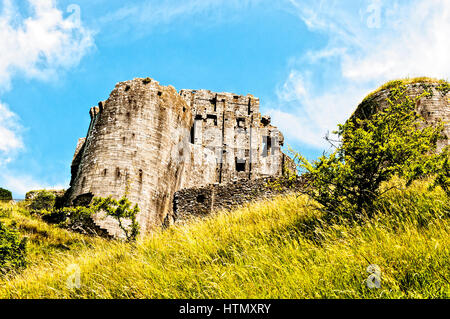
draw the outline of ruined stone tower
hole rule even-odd
[[[138,221],[143,232],[149,231],[174,218],[172,210],[174,193],[179,190],[217,183],[223,184],[238,180],[283,175],[284,163],[290,159],[280,151],[284,137],[270,122],[270,117],[261,117],[259,110],[259,100],[250,95],[240,96],[228,93],[216,93],[204,90],[183,90],[178,93],[172,86],[164,87],[154,80],[147,78],[118,83],[107,100],[90,109],[91,122],[86,137],[78,141],[72,165],[72,177],[67,195],[69,205],[81,205],[89,203],[94,196],[119,198],[125,195],[140,207]],[[121,232],[114,220],[96,216],[95,222],[114,236],[120,236]]]
[[[425,120],[425,125],[433,125],[440,121],[444,123],[444,129],[443,134],[448,138],[443,140],[438,141],[438,150],[442,150],[446,145],[450,145],[450,110],[449,83],[442,81],[435,81],[431,79],[412,79],[405,85],[406,91],[406,95],[414,99],[424,93],[424,91],[429,92],[429,95],[423,97],[418,100],[416,104],[416,110]],[[365,118],[369,116],[378,110],[387,107],[390,91],[389,87],[379,90],[367,97],[357,108],[352,117]],[[404,82],[400,80],[392,82],[392,84]]]

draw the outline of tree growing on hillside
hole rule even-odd
[[[294,159],[300,171],[305,172],[309,175],[309,185],[305,192],[321,204],[328,217],[338,216],[354,218],[371,215],[375,201],[389,191],[379,188],[382,183],[389,180],[395,175],[404,177],[408,183],[426,176],[436,176],[436,184],[448,191],[450,184],[448,173],[449,161],[449,149],[445,149],[440,153],[436,153],[437,142],[442,136],[443,125],[429,126],[424,126],[423,118],[415,112],[416,100],[430,94],[426,91],[416,98],[412,98],[406,94],[406,88],[400,84],[390,89],[387,107],[364,119],[353,117],[344,124],[338,126],[338,141],[327,140],[336,148],[331,154],[322,156],[314,162],[309,161],[298,153],[294,153]]]

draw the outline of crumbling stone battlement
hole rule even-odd
[[[119,198],[125,195],[140,207],[138,221],[144,233],[160,226],[166,221],[174,220],[173,203],[174,194],[179,190],[215,184],[224,184],[239,180],[254,180],[266,177],[282,176],[290,159],[280,151],[285,139],[278,129],[270,124],[270,117],[262,117],[259,111],[259,100],[251,95],[241,96],[230,93],[217,93],[205,90],[182,90],[178,93],[172,86],[161,86],[157,81],[147,78],[118,83],[108,99],[91,108],[89,112],[91,120],[87,136],[78,141],[71,168],[72,174],[70,187],[66,194],[68,205],[86,204],[95,196],[105,197],[110,195]],[[115,236],[121,236],[121,231],[115,221],[98,216],[95,221]]]

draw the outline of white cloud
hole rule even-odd
[[[2,183],[1,187],[5,187],[12,192],[15,199],[23,199],[26,193],[32,190],[51,189],[58,190],[67,189],[69,183],[68,181],[64,184],[51,184],[39,181],[36,181],[32,176],[26,175],[14,174],[10,172],[0,172],[0,179]]]
[[[132,2],[99,18],[98,22],[101,28],[105,28],[108,24],[115,25],[120,21],[120,28],[115,28],[115,32],[111,36],[126,32],[131,35],[138,36],[153,31],[153,27],[157,27],[167,26],[172,23],[189,19],[189,24],[191,27],[199,22],[204,27],[231,20],[235,16],[239,15],[240,10],[247,10],[253,5],[264,0],[160,0],[147,0],[138,3]],[[236,15],[229,14],[233,9]]]
[[[386,1],[376,0],[361,2],[359,7],[352,1],[304,1],[290,0],[296,14],[303,20],[310,31],[319,33],[328,37],[328,43],[322,50],[309,52],[293,60],[292,70],[278,92],[279,106],[270,110],[275,123],[284,131],[289,139],[323,149],[326,144],[323,139],[327,131],[336,130],[336,124],[345,121],[365,95],[386,81],[402,77],[425,76],[449,79],[450,71],[450,42],[448,38],[450,30],[450,1],[442,0]]]
[[[60,71],[77,65],[83,57],[94,44],[92,32],[81,24],[79,12],[79,7],[73,5],[68,7],[67,17],[64,17],[64,12],[57,8],[55,0],[28,0],[22,3],[22,9],[29,8],[30,15],[24,16],[11,0],[0,0],[0,54],[0,93],[11,89],[11,80],[15,77],[23,76],[30,79],[49,80],[57,77]],[[17,175],[9,173],[7,164],[11,162],[18,151],[25,148],[21,135],[23,131],[19,118],[13,111],[13,105],[8,106],[0,102],[0,181],[2,186],[21,193],[26,189],[43,186],[30,177]]]
[[[19,124],[17,115],[10,111],[8,107],[0,102],[0,167],[2,164],[2,162],[6,162],[10,160],[7,158],[2,158],[1,154],[8,154],[19,149],[23,148],[23,143],[18,133],[22,125]]]
[[[24,75],[29,78],[48,79],[57,75],[57,71],[77,65],[81,59],[94,44],[91,31],[83,27],[79,19],[79,12],[76,8],[69,17],[64,18],[62,11],[57,8],[55,0],[27,0],[33,15],[26,17],[22,16],[11,0],[3,0],[3,10],[0,15],[0,88],[9,88],[11,78],[15,75]]]

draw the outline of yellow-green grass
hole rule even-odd
[[[444,192],[440,189],[428,191],[426,182],[418,183],[406,189],[397,181],[400,189],[389,192],[389,196],[379,202],[374,219],[361,223],[337,223],[330,225],[320,220],[321,214],[316,211],[314,202],[305,196],[283,196],[270,201],[251,204],[232,212],[222,212],[208,218],[150,235],[133,244],[92,238],[67,232],[28,216],[15,206],[8,206],[12,213],[2,221],[16,220],[23,233],[32,237],[31,244],[30,265],[20,273],[0,278],[0,298],[448,298],[450,294],[449,278],[450,236],[450,205]],[[381,268],[381,288],[367,288],[366,280],[369,275],[366,270],[371,263]],[[72,274],[74,263],[81,271],[81,288],[68,289],[67,282]]]

